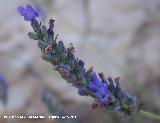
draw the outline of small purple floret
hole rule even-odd
[[[35,10],[33,9],[31,5],[27,5],[25,10],[25,8],[24,7],[20,6],[17,10],[21,16],[23,16],[25,21],[29,21],[33,20],[37,17],[39,17],[39,13]]]
[[[93,73],[91,80],[88,84],[89,85],[87,85],[81,89],[79,88],[77,83],[76,82],[72,83],[72,86],[76,87],[78,90],[78,94],[82,96],[86,95],[87,94],[83,92],[87,92],[92,95],[96,97],[102,105],[105,105],[109,103],[109,100],[112,95],[109,91],[108,88],[108,83],[103,82],[99,80],[96,74],[97,73]]]
[[[99,100],[102,105],[104,105],[108,103],[109,99],[112,95],[110,93],[108,89],[108,84],[103,82],[98,79],[96,74],[94,73],[92,77],[91,81],[88,85],[88,87],[94,90],[95,92],[91,94],[94,96]]]

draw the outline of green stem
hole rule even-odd
[[[144,116],[153,120],[157,120],[160,121],[160,115],[159,115],[149,112],[143,110],[139,110],[139,113]],[[128,110],[128,106],[127,105],[122,103],[122,107],[127,110]]]
[[[140,110],[139,113],[146,117],[150,118],[151,119],[160,121],[160,115],[157,115],[143,110]]]

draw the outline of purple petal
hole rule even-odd
[[[27,13],[28,17],[30,20],[35,18],[35,16],[34,12],[31,12],[31,11]]]
[[[92,80],[91,81],[96,84],[96,85],[101,86],[102,83],[98,78],[96,74],[97,73],[93,73]]]
[[[35,12],[35,17],[39,17],[39,13],[37,12]]]
[[[93,95],[99,99],[103,96],[98,92],[94,93]]]
[[[34,10],[30,4],[29,3],[26,7],[26,11],[34,11]]]
[[[99,88],[98,86],[91,82],[88,84],[88,87],[92,89],[97,91]]]
[[[102,88],[100,88],[99,91],[99,93],[103,94],[101,95],[106,95],[107,93],[106,89]]]
[[[102,105],[104,105],[108,103],[108,98],[104,97],[106,98],[100,98],[100,101]]]
[[[24,16],[24,20],[26,21],[30,21],[36,18],[37,17],[39,17],[39,13],[33,9],[31,5],[29,3],[26,7],[26,9],[22,7],[20,7],[16,10],[22,15],[20,16]]]
[[[92,81],[97,81],[97,77],[96,73],[93,73],[92,77]]]
[[[30,14],[32,14],[33,19],[34,17],[38,17],[39,15],[39,13],[35,10],[33,9],[31,5],[27,5],[26,7],[26,11]]]
[[[21,7],[18,7],[17,11],[19,12],[21,16],[23,16],[27,13],[26,12],[25,8],[24,8],[20,6]]]

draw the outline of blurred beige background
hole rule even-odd
[[[70,114],[79,115],[78,123],[89,123],[87,122],[100,123],[110,122],[117,123],[140,123],[144,122],[149,123],[159,123],[139,116],[129,119],[124,118],[120,119],[114,112],[94,111],[89,107],[93,100],[91,98],[81,97],[76,93],[76,90],[69,85],[54,71],[52,66],[41,59],[39,50],[36,45],[36,41],[32,40],[27,37],[27,32],[31,31],[30,23],[24,22],[22,17],[18,14],[16,10],[19,5],[24,5],[30,3],[41,12],[42,17],[41,18],[43,23],[47,24],[48,19],[51,17],[56,20],[55,32],[59,34],[59,40],[63,40],[67,47],[69,43],[73,43],[76,49],[76,55],[86,63],[86,68],[93,66],[96,72],[104,72],[106,76],[120,76],[122,86],[128,91],[133,94],[137,94],[140,99],[144,102],[144,109],[160,114],[160,0],[86,0],[9,0],[0,0],[0,8],[1,12],[0,17],[0,72],[5,75],[9,83],[9,101],[7,106],[0,105],[0,112],[13,114],[17,113],[32,114],[47,114],[47,109],[41,101],[40,94],[45,87],[51,87],[55,92],[55,98],[60,109]],[[18,121],[22,123],[27,121]],[[41,121],[33,121],[36,122],[41,123]],[[9,121],[13,122],[14,120]]]

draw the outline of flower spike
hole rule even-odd
[[[121,88],[119,81],[120,78],[118,77],[114,79],[112,77],[108,77],[108,79],[106,79],[103,73],[99,73],[99,78],[96,74],[92,67],[87,70],[86,71],[85,64],[86,63],[75,56],[75,49],[72,43],[71,43],[69,47],[65,47],[63,41],[58,41],[58,35],[55,36],[54,27],[55,20],[51,19],[49,21],[49,27],[45,26],[41,26],[41,23],[36,20],[36,19],[39,15],[32,7],[31,5],[27,5],[26,9],[22,7],[18,7],[18,11],[22,17],[23,16],[25,21],[30,21],[31,25],[33,29],[33,32],[29,32],[28,35],[31,39],[39,41],[37,46],[39,47],[42,54],[42,59],[46,61],[51,63],[54,67],[54,71],[55,69],[61,76],[61,77],[69,83],[72,83],[72,86],[76,88],[79,91],[77,91],[80,96],[89,96],[93,97],[96,101],[91,105],[94,109],[98,107],[109,109],[113,111],[120,112],[125,114],[129,116],[131,116],[139,112],[149,117],[160,120],[160,116],[155,115],[141,110],[141,104],[138,99],[135,95],[131,95],[129,94]]]

